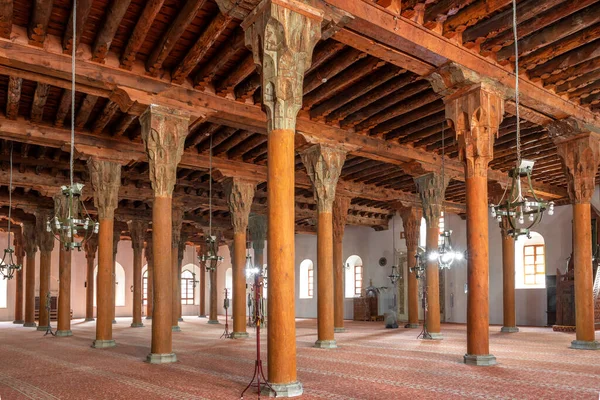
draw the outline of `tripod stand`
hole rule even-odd
[[[421,331],[417,337],[417,339],[433,339],[427,328],[427,311],[428,307],[427,300],[427,282],[426,273],[421,276],[423,276],[423,294],[422,303],[424,315],[423,327]]]
[[[53,336],[57,335],[52,331],[50,315],[51,305],[51,297],[49,292],[48,291],[46,298],[46,303],[45,307],[47,311],[48,324],[44,336],[50,334]]]
[[[226,312],[225,327],[224,331],[220,337],[221,338],[232,338],[232,336],[230,332],[229,333],[228,318],[229,299],[228,296],[228,290],[226,287],[225,292],[224,307]]]

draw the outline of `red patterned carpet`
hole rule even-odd
[[[311,347],[316,339],[316,320],[299,320],[297,333],[298,347],[298,375],[305,388],[303,399],[536,399],[598,399],[600,390],[600,352],[569,350],[568,346],[574,335],[541,328],[523,328],[519,334],[499,334],[499,327],[491,327],[491,350],[500,363],[493,367],[472,367],[461,364],[466,345],[465,325],[444,325],[442,330],[446,338],[442,341],[416,341],[417,330],[385,330],[382,323],[346,322],[350,332],[336,335],[341,348],[334,350],[324,350]],[[119,347],[103,350],[90,348],[95,333],[95,323],[74,321],[73,328],[74,336],[69,338],[42,337],[44,333],[6,323],[0,323],[0,396],[2,400],[41,399],[236,399],[251,377],[254,365],[254,340],[218,340],[224,326],[207,325],[205,320],[187,316],[180,333],[174,333],[174,347],[179,359],[179,363],[159,366],[142,362],[149,351],[150,328],[129,328],[130,319],[120,318],[113,333]],[[244,398],[256,398],[254,394]]]

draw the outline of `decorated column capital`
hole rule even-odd
[[[600,162],[600,133],[594,128],[572,118],[552,122],[546,126],[551,137],[557,148],[557,152],[561,160],[567,183],[567,189],[570,200],[572,204],[589,203],[595,189],[595,178]]]
[[[150,179],[155,196],[162,197],[171,197],[176,180],[176,172],[183,153],[185,140],[188,132],[189,114],[182,111],[157,105],[151,104],[139,118],[142,129],[142,137],[148,157]]]
[[[180,237],[180,241],[178,245],[178,263],[181,264],[183,260],[185,253],[186,243],[188,239],[188,237],[187,233],[181,233]]]
[[[14,245],[15,255],[17,260],[17,264],[23,265],[23,260],[25,255],[24,242],[24,237],[23,230],[22,226],[16,226],[21,229],[15,229],[14,234]]]
[[[333,205],[336,195],[336,189],[338,181],[346,156],[346,151],[340,149],[327,146],[321,144],[317,144],[310,147],[300,153],[301,159],[307,170],[307,173],[313,185],[315,199],[317,203],[317,208],[319,212],[332,212]]]
[[[23,224],[23,247],[27,257],[35,257],[35,253],[37,252],[37,242],[36,227],[34,222],[26,221]]]
[[[36,222],[36,232],[37,244],[41,252],[51,252],[54,247],[55,238],[52,232],[47,232],[47,222],[51,216],[51,212],[48,210],[43,210],[35,212]]]
[[[262,252],[264,249],[265,242],[267,235],[267,220],[266,216],[254,214],[250,216],[249,223],[249,230],[250,238],[252,241],[253,248],[255,252]]]
[[[445,195],[445,191],[449,182],[449,176],[434,172],[432,172],[414,179],[422,204],[423,212],[423,216],[425,219],[428,227],[432,227],[432,224],[437,224],[442,212]]]
[[[333,216],[332,220],[333,226],[333,236],[335,242],[335,238],[341,238],[343,237],[349,209],[351,202],[351,197],[336,195],[333,204]]]
[[[181,238],[181,232],[183,221],[183,217],[184,213],[182,207],[178,204],[174,202],[172,212],[172,237],[171,235],[172,243],[172,248],[177,249],[179,245]]]
[[[460,159],[465,163],[465,172],[467,178],[474,176],[487,176],[488,163],[493,160],[493,147],[504,113],[504,94],[499,92],[496,88],[484,83],[479,83],[465,89],[457,91],[444,99],[446,118],[450,120],[454,128],[458,142]]]
[[[94,204],[98,211],[98,215],[100,219],[114,219],[114,212],[118,205],[118,194],[121,183],[121,165],[117,163],[108,161],[98,160],[90,158],[87,163],[90,174],[91,185],[93,190]]]
[[[113,232],[113,255],[115,263],[116,261],[116,257],[118,250],[118,245],[121,238],[121,229],[115,226]]]
[[[153,251],[152,236],[151,234],[147,236],[146,241],[146,245],[144,253],[148,266],[151,266],[153,263]]]
[[[407,248],[416,248],[418,245],[420,233],[421,220],[422,216],[422,208],[415,206],[408,206],[404,207],[400,207],[399,214],[402,220]]]
[[[242,178],[228,177],[222,183],[229,207],[234,233],[244,233],[248,227],[249,216],[256,188],[256,182],[249,181]]]
[[[144,247],[145,238],[148,227],[148,222],[141,220],[132,220],[127,222],[131,238],[132,248],[135,251],[142,251]]]
[[[310,66],[314,47],[321,36],[321,24],[324,12],[300,0],[263,0],[242,23],[245,34],[246,44],[252,49],[254,60],[261,72],[263,107],[267,115],[268,131],[280,129],[295,130],[297,113],[302,108],[303,90],[303,80],[305,72]]]
[[[90,259],[94,260],[95,259],[98,247],[98,236],[96,235],[92,235],[91,237],[87,239],[84,243],[84,247],[86,259]]]

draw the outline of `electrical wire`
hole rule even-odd
[[[12,199],[12,192],[13,170],[13,143],[11,140],[10,149],[10,170],[9,175],[9,198],[8,221],[8,247],[10,250],[10,244],[11,222]]]
[[[516,141],[517,163],[517,168],[519,168],[521,161],[520,124],[520,118],[519,105],[520,101],[519,88],[519,59],[518,44],[517,23],[517,19],[516,0],[512,0],[513,12],[513,34],[514,38],[515,60],[515,93],[516,115],[517,122],[516,129]]]
[[[75,85],[76,67],[75,63],[76,49],[76,34],[77,0],[73,0],[73,14],[72,20],[73,24],[72,47],[72,58],[71,63],[72,71],[71,94],[71,132],[70,155],[70,181],[71,189],[73,186],[74,154],[75,126]]]

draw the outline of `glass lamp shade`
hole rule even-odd
[[[463,252],[456,251],[452,248],[451,239],[450,237],[453,231],[444,231],[441,235],[443,238],[443,242],[439,247],[436,256],[438,262],[439,268],[444,269],[449,269],[455,261],[463,259]]]
[[[400,277],[400,275],[398,269],[395,265],[392,265],[391,269],[392,269],[391,273],[388,277],[393,285],[395,285],[398,281]]]
[[[12,279],[14,276],[14,274],[22,269],[22,265],[15,263],[13,259],[14,249],[10,247],[4,250],[4,255],[0,265],[0,274],[3,279]]]

